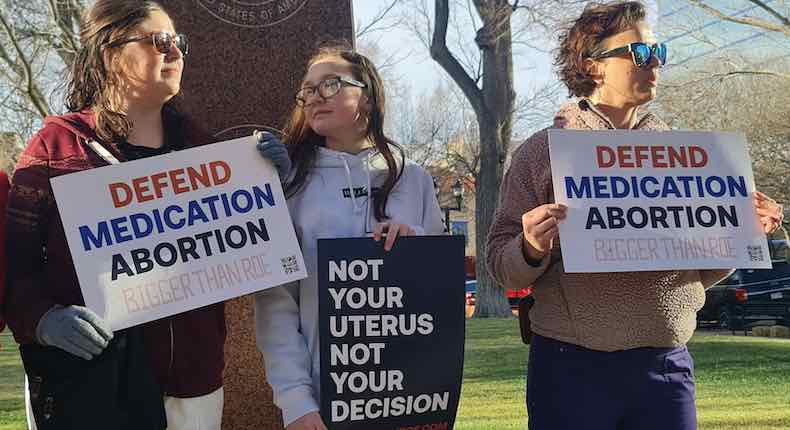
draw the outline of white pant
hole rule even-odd
[[[167,430],[220,430],[223,410],[224,396],[224,392],[222,386],[217,390],[204,396],[188,398],[164,397],[164,402],[168,425]]]
[[[37,430],[36,424],[33,415],[31,404],[30,402],[29,385],[27,377],[25,373],[25,378],[24,383],[25,381],[24,391],[25,397],[26,415],[28,427],[29,430]]]
[[[168,430],[220,430],[224,400],[224,391],[222,387],[204,396],[189,398],[164,397],[164,403],[168,426]],[[32,412],[29,395],[28,381],[25,375],[25,397],[27,421],[29,430],[37,430]]]

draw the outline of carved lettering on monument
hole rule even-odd
[[[253,123],[249,123],[247,124],[242,124],[230,127],[213,134],[213,137],[219,140],[226,140],[250,135],[255,131],[267,131],[281,138],[285,132],[277,128],[261,124]]]
[[[235,26],[254,28],[272,26],[288,19],[300,11],[309,0],[195,0],[198,4],[219,20]]]

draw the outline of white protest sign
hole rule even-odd
[[[108,321],[115,331],[307,277],[303,260],[275,168],[258,154],[253,136],[52,178],[51,182],[86,305]]]
[[[771,268],[768,245],[755,212],[753,194],[755,186],[745,138],[742,134],[680,131],[593,131],[549,130],[549,137],[554,199],[569,206],[568,217],[559,226],[564,270],[569,273],[734,268]]]

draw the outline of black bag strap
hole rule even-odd
[[[534,303],[534,299],[531,294],[519,299],[518,310],[519,323],[521,336],[523,344],[530,344],[532,336],[531,325],[529,317],[529,311]]]

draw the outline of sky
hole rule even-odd
[[[397,71],[396,75],[410,82],[416,93],[428,91],[435,87],[437,80],[442,79],[447,76],[439,66],[430,58],[426,48],[419,44],[407,29],[400,28],[390,28],[384,34],[377,33],[367,37],[375,41],[385,52],[404,51],[404,46],[414,46],[413,54],[408,56],[396,66]],[[547,40],[546,50],[538,50],[522,46],[514,47],[514,85],[517,93],[524,94],[529,93],[535,88],[557,80],[552,64],[552,55],[549,51],[555,46]],[[391,3],[391,0],[353,0],[354,16],[355,22],[358,27],[370,22],[378,12]],[[655,0],[646,1],[649,9],[654,11],[659,8]],[[474,31],[469,31],[468,43],[473,47],[474,41]],[[457,9],[451,9],[451,13],[459,13]],[[432,2],[428,2],[431,6],[430,12],[433,13]]]
[[[381,51],[387,53],[405,53],[396,57],[403,59],[395,64],[389,76],[395,76],[398,80],[407,82],[412,90],[412,97],[430,92],[440,81],[451,82],[449,77],[434,60],[430,58],[427,48],[420,43],[407,28],[393,27],[383,31],[364,36],[365,42],[375,42]],[[553,38],[533,44],[542,47],[538,50],[522,44],[514,44],[514,89],[519,96],[527,97],[538,89],[549,84],[556,84],[558,80],[554,72],[552,53],[555,43]],[[392,0],[352,0],[355,24],[359,28],[364,27],[384,8],[390,4]],[[516,124],[513,138],[518,141],[537,130],[546,126],[551,119],[554,109],[549,107],[534,123]],[[568,92],[561,86],[552,103],[557,107],[568,98]],[[646,4],[651,13],[650,19],[654,20],[658,9],[657,0],[646,0]],[[475,47],[474,39],[475,29],[469,28],[465,42],[471,47]],[[467,9],[455,7],[451,9],[450,14],[468,14]],[[393,17],[403,12],[396,8],[388,15]],[[429,9],[432,19],[433,11],[433,1],[428,0]]]
[[[665,71],[680,70],[690,65],[701,66],[719,60],[717,54],[721,46],[737,50],[745,55],[762,55],[767,51],[790,52],[790,38],[778,33],[772,33],[737,24],[725,23],[690,5],[687,0],[645,0],[651,13],[649,18],[659,40],[669,41],[670,65]],[[394,66],[391,75],[412,87],[412,95],[429,93],[440,81],[451,82],[444,72],[429,56],[426,47],[422,46],[406,28],[393,27],[373,34],[367,38],[377,43],[382,51],[404,58]],[[517,94],[526,95],[545,84],[558,82],[553,70],[551,52],[554,47],[553,39],[548,39],[541,50],[520,46],[515,46],[514,65],[514,83]],[[772,20],[766,13],[747,0],[708,0],[708,3],[719,8],[726,13],[738,16],[756,16]],[[383,8],[390,4],[392,0],[352,0],[357,26],[365,25]],[[764,0],[767,5],[778,7],[781,11],[785,0]],[[475,49],[473,37],[475,32],[471,28],[468,32],[467,46]],[[565,99],[568,94],[562,90],[557,96],[556,104]],[[695,37],[689,30],[704,33],[705,39]],[[433,0],[424,0],[429,6],[429,13],[433,14]],[[453,8],[450,13],[459,13],[459,8]]]
[[[763,53],[767,50],[790,49],[790,39],[780,35],[758,30],[748,26],[723,22],[692,6],[685,0],[646,0],[649,13],[649,21],[659,40],[669,42],[670,64],[665,71],[677,70],[690,64],[695,60],[704,67],[704,61],[716,61],[716,55],[721,48],[735,49],[747,55]],[[400,79],[408,81],[417,94],[430,91],[440,79],[449,79],[436,63],[430,58],[426,49],[416,41],[408,30],[396,27],[370,36],[384,52],[404,51],[404,46],[414,46],[413,52],[395,66],[395,74]],[[556,82],[557,78],[553,70],[550,50],[554,48],[553,41],[547,40],[545,49],[541,51],[522,47],[514,55],[514,85],[518,94],[529,94],[534,88],[548,82]],[[710,0],[708,3],[733,16],[756,16],[771,19],[757,7],[744,0]],[[383,8],[389,4],[391,0],[353,0],[354,15],[357,26],[366,24]],[[779,5],[782,0],[765,0],[768,5]],[[468,43],[473,46],[474,31],[470,31]],[[693,37],[694,33],[703,33],[706,38]],[[564,90],[559,97],[566,98]],[[458,12],[455,8],[450,13]]]
[[[387,29],[386,34],[375,34],[370,36],[384,52],[403,51],[405,46],[413,46],[412,54],[408,56],[396,66],[398,76],[409,81],[416,94],[434,88],[438,79],[442,79],[446,76],[440,66],[431,59],[426,48],[421,45],[408,30],[401,28]],[[552,71],[550,54],[527,48],[521,48],[520,55],[514,56],[514,82],[518,92],[529,91],[532,85],[539,85],[555,78]],[[358,27],[370,22],[375,15],[384,7],[389,4],[390,0],[353,0],[355,22]],[[469,43],[471,47],[474,43],[474,33],[470,31]]]

